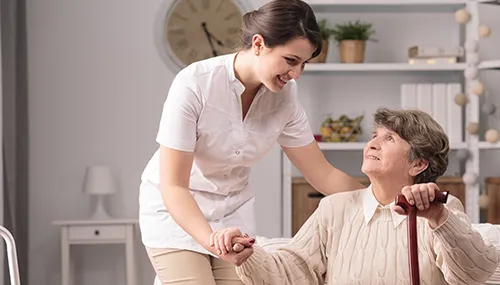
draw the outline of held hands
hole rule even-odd
[[[438,186],[434,183],[424,183],[420,184],[415,184],[411,186],[405,186],[401,191],[407,200],[411,205],[416,205],[418,210],[417,215],[428,219],[431,226],[434,227],[441,224],[446,218],[448,214],[446,207],[441,203],[431,203],[435,197],[435,192],[439,190]],[[406,214],[402,207],[398,206],[394,206],[393,209],[396,213],[403,215]]]
[[[211,251],[222,259],[237,266],[239,266],[245,262],[253,253],[253,249],[252,247],[255,242],[255,239],[251,238],[247,235],[243,235],[238,228],[228,228],[220,231],[213,232],[210,236],[210,240],[209,244]]]

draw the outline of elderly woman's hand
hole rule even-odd
[[[245,247],[240,243],[235,243],[235,247],[234,250],[226,254],[222,255],[218,257],[223,260],[236,266],[239,266],[243,264],[253,253],[253,247]],[[237,238],[234,240],[242,239],[244,238]]]
[[[222,230],[213,232],[210,236],[210,240],[209,243],[211,247],[213,247],[218,255],[223,255],[229,253],[234,250],[239,251],[241,245],[248,247],[252,246],[256,239],[250,238],[247,234],[243,235],[238,228],[227,228]],[[240,238],[237,243],[235,243],[235,238]],[[237,244],[239,242],[240,246]]]
[[[250,238],[247,234],[243,235],[239,229],[235,228],[227,228],[222,230],[213,232],[210,236],[210,242],[209,240],[210,247],[210,251],[220,257],[219,258],[236,266],[239,266],[245,262],[253,253],[253,245],[255,242],[255,238]]]
[[[444,204],[440,203],[431,203],[435,197],[435,192],[439,190],[438,186],[434,183],[425,183],[421,184],[416,184],[411,186],[407,186],[402,189],[402,193],[411,205],[416,205],[418,210],[417,215],[428,219],[431,227],[435,228],[444,222],[447,218],[448,212]],[[394,206],[393,210],[399,214],[405,214],[404,210],[399,206]]]

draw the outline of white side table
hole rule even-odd
[[[70,253],[70,246],[78,244],[80,245],[105,244],[125,244],[126,268],[126,285],[136,285],[136,267],[134,263],[135,259],[134,248],[134,228],[138,221],[126,219],[111,219],[109,220],[84,220],[62,221],[53,221],[54,225],[61,226],[61,269],[62,285],[74,285]]]

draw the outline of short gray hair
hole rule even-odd
[[[400,110],[384,108],[379,108],[374,115],[374,127],[384,127],[396,133],[402,138],[409,143],[410,147],[408,158],[411,162],[417,159],[422,159],[428,162],[429,166],[414,178],[414,183],[421,183],[436,182],[437,178],[441,176],[446,172],[449,161],[449,141],[448,137],[441,126],[426,112],[418,110]]]

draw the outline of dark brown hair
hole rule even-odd
[[[449,140],[443,129],[428,113],[418,110],[392,110],[385,108],[379,108],[374,115],[374,127],[384,127],[396,133],[410,145],[410,149],[408,154],[408,158],[411,162],[417,159],[423,159],[429,163],[428,167],[414,178],[414,183],[421,183],[436,182],[436,179],[445,173],[448,165]]]
[[[241,45],[244,49],[248,49],[252,47],[252,37],[256,34],[260,34],[264,39],[266,46],[270,48],[285,44],[291,40],[301,37],[308,39],[316,48],[312,56],[314,58],[320,53],[322,45],[322,40],[319,27],[316,18],[312,9],[307,3],[301,0],[273,0],[261,6],[259,9],[247,13],[243,16]]]

